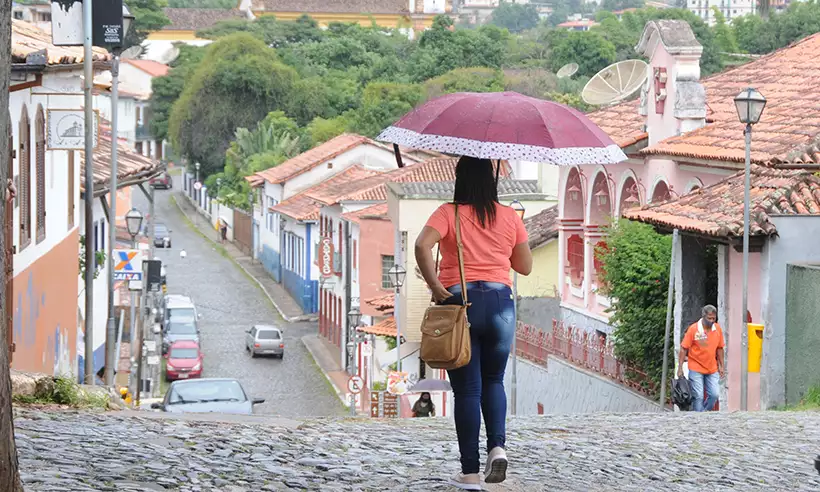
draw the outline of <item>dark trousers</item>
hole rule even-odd
[[[479,281],[467,283],[468,301],[472,304],[468,311],[472,346],[471,360],[467,365],[455,370],[448,371],[455,398],[454,414],[463,474],[478,473],[480,467],[479,452],[479,434],[482,412],[484,417],[487,439],[487,451],[499,446],[504,447],[506,438],[505,422],[507,405],[504,383],[504,375],[515,330],[514,303],[510,287],[500,283]],[[461,286],[457,285],[447,289],[454,294],[445,304],[458,304],[462,302]]]

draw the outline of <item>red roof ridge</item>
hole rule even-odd
[[[266,170],[255,173],[271,184],[280,184],[306,172],[326,162],[359,145],[374,142],[366,136],[349,133],[344,133],[329,140],[279,164]]]

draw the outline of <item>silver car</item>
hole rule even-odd
[[[274,326],[266,325],[254,325],[252,328],[246,331],[246,350],[254,357],[261,355],[272,355],[282,359],[284,355],[284,351],[285,347],[283,335],[280,329]]]

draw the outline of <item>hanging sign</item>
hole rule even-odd
[[[85,150],[85,117],[83,109],[47,109],[47,146],[48,150]],[[99,130],[99,113],[96,109],[93,113],[94,120],[92,129],[93,141],[93,146],[95,150],[98,144]]]
[[[319,260],[320,258],[320,268],[322,277],[329,277],[334,274],[333,261],[334,245],[331,237],[323,237],[320,243]]]
[[[92,7],[93,16],[92,23],[93,27],[92,34],[92,44],[99,47],[108,48],[119,47],[123,46],[123,4],[122,0],[92,0],[93,9]]]

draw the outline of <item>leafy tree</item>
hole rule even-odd
[[[615,61],[616,57],[615,46],[595,31],[587,32],[571,32],[554,46],[550,60],[550,67],[555,72],[567,63],[576,63],[580,66],[577,74],[591,76]]]
[[[596,248],[596,254],[603,264],[602,276],[612,302],[610,322],[614,325],[615,353],[620,359],[641,369],[656,383],[661,380],[670,259],[671,255],[671,236],[658,234],[649,225],[622,219],[609,226],[605,248]]]
[[[169,133],[173,146],[194,162],[200,162],[206,176],[218,171],[223,167],[224,155],[237,128],[245,128],[253,126],[271,111],[286,109],[292,101],[290,97],[298,75],[292,68],[282,64],[274,51],[248,33],[237,33],[218,40],[207,47],[206,55],[186,84],[183,92],[172,108],[169,124]]]
[[[453,70],[433,79],[428,80],[425,84],[425,88],[428,99],[436,97],[445,94],[457,92],[499,92],[504,90],[504,75],[502,71],[489,68],[478,67],[474,68],[461,68]]]
[[[804,2],[792,2],[785,11],[771,15],[768,20],[753,16],[744,16],[733,20],[733,26],[740,49],[749,53],[764,54],[789,45],[793,42],[820,31],[820,3],[816,0],[811,0]]]
[[[504,70],[505,78],[505,90],[516,92],[533,97],[544,98],[546,94],[559,90],[559,81],[554,73],[541,69],[533,69],[513,70]]]
[[[508,29],[511,33],[519,33],[525,30],[533,28],[537,26],[539,19],[539,14],[535,5],[531,4],[523,4],[511,3],[502,0],[498,7],[493,11],[490,22],[496,26]]]
[[[626,9],[637,8],[643,8],[645,5],[645,0],[603,0],[600,8],[604,11],[617,11]]]
[[[715,35],[715,46],[720,52],[729,53],[735,53],[739,52],[739,47],[733,30],[726,23],[725,17],[717,7],[713,6],[712,8],[715,24],[713,27],[713,31]]]
[[[361,88],[358,82],[350,77],[344,72],[338,72],[326,77],[315,76],[301,79],[295,85],[292,95],[291,114],[300,125],[305,125],[317,117],[326,118],[334,118],[347,111],[359,106]]]
[[[141,44],[150,32],[157,31],[171,22],[164,13],[163,8],[168,6],[166,0],[128,0],[127,3],[129,9],[134,18],[133,24],[127,34],[124,43],[125,48]]]
[[[159,140],[165,140],[168,136],[168,121],[172,106],[181,95],[186,82],[204,56],[206,48],[179,44],[180,54],[171,65],[171,69],[166,76],[152,78],[152,91],[150,103],[152,114],[150,129],[153,136]]]
[[[168,0],[168,6],[174,8],[189,8],[212,9],[232,9],[236,7],[237,2],[233,0]]]
[[[346,132],[351,123],[347,115],[343,115],[332,119],[326,119],[319,117],[315,118],[306,128],[305,132],[309,140],[311,147],[318,145]]]
[[[361,107],[352,113],[351,117],[350,128],[353,132],[368,136],[375,137],[386,127],[390,125],[417,105],[422,102],[424,94],[421,86],[413,84],[403,84],[380,82],[375,82],[370,84],[364,89]]]

